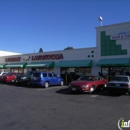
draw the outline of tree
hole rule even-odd
[[[43,49],[41,47],[39,50],[39,53],[42,53],[43,51]]]
[[[68,47],[63,50],[71,50],[75,48],[72,47]]]

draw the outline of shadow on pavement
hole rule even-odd
[[[72,95],[82,95],[80,94],[94,95],[105,96],[118,97],[124,95],[126,95],[126,93],[120,92],[115,92],[109,93],[109,91],[105,90],[99,90],[95,92],[92,94],[90,94],[86,92],[73,92],[73,93],[67,88],[63,88],[65,89],[60,89],[56,91],[55,92],[59,94]]]
[[[116,97],[123,96],[121,95],[126,95],[126,92],[120,92],[116,91],[110,92],[107,90],[98,90],[100,91],[96,91],[93,95],[107,96]]]
[[[86,93],[76,92],[72,92],[67,88],[64,88],[60,89],[56,91],[55,92],[59,94],[72,95],[79,95],[84,94]]]

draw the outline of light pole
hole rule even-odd
[[[103,18],[101,16],[97,19],[100,21],[102,27],[102,22]]]

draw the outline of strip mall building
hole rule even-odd
[[[102,72],[105,76],[106,74],[111,75],[114,71],[114,73],[119,74],[123,74],[130,71],[130,22],[124,22],[126,23],[122,23],[104,26],[96,27],[96,47],[67,50],[55,51],[39,53],[24,54],[20,55],[6,56],[0,57],[0,67],[1,71],[5,71],[16,72],[22,73],[28,71],[33,70],[52,71],[63,77],[67,74],[73,78],[75,78],[81,75],[86,74],[98,74],[98,72]]]

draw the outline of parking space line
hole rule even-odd
[[[68,88],[65,86],[60,87],[62,86],[57,86],[59,87],[55,87],[43,88],[35,89],[38,91],[42,91],[52,89],[60,88],[60,89],[64,88]]]
[[[94,98],[98,96],[99,95],[92,95],[89,97],[93,97]]]
[[[9,85],[2,85],[6,87],[11,86]]]

